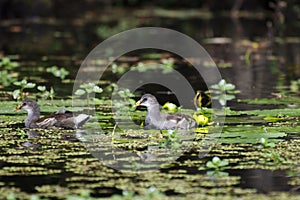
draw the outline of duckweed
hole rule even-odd
[[[51,129],[47,130],[39,129],[29,131],[22,127],[25,113],[11,113],[16,103],[4,102],[11,110],[0,107],[0,125],[1,129],[0,138],[2,152],[0,160],[3,165],[0,171],[1,177],[19,177],[9,182],[1,182],[1,194],[5,196],[13,194],[16,198],[27,199],[32,195],[36,195],[41,198],[58,198],[63,199],[67,196],[74,197],[81,197],[82,188],[88,189],[90,198],[98,199],[91,196],[103,196],[121,199],[127,195],[132,194],[132,198],[145,197],[153,195],[160,199],[185,199],[189,198],[222,199],[230,199],[238,197],[249,199],[255,197],[261,199],[297,199],[297,193],[299,185],[298,175],[300,162],[299,139],[300,126],[296,125],[290,126],[298,121],[298,116],[289,109],[261,110],[253,111],[231,111],[224,127],[223,132],[212,147],[204,148],[202,141],[208,134],[212,133],[215,127],[210,125],[198,130],[190,139],[168,140],[170,144],[166,146],[159,145],[168,138],[166,134],[159,131],[129,130],[116,130],[113,136],[111,132],[115,124],[111,121],[113,113],[97,113],[97,120],[87,123],[87,130],[94,130],[91,135],[84,131],[78,132],[71,130]],[[288,187],[293,193],[271,191],[269,195],[258,194],[258,188],[248,188],[243,186],[244,178],[242,172],[248,173],[250,170],[262,170],[274,172],[283,172],[294,171],[289,176],[287,181]],[[207,162],[216,156],[223,160],[228,160],[228,165],[220,172],[226,172],[228,176],[211,176],[207,173],[212,169],[197,170],[200,167],[205,167]],[[35,183],[30,189],[18,184],[19,180],[27,176],[40,177],[40,183]],[[43,109],[47,113],[53,112],[58,108],[61,101],[53,100],[53,104],[43,103]],[[99,121],[106,131],[102,133],[92,127]],[[109,110],[109,106],[104,105],[103,108],[97,105],[97,111]],[[281,121],[265,119],[270,116],[280,117]],[[134,117],[139,118],[145,114],[142,112],[135,112]],[[182,150],[178,151],[171,146],[178,143]],[[147,193],[148,188],[156,188],[154,193]],[[120,166],[120,170],[114,170],[115,165]],[[85,136],[77,138],[78,133]],[[204,157],[199,157],[202,152]]]

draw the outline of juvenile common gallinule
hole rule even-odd
[[[60,110],[53,114],[40,118],[40,109],[36,101],[28,98],[23,101],[19,106],[17,106],[16,110],[21,110],[19,109],[25,110],[28,114],[28,115],[25,121],[25,126],[28,128],[46,128],[57,127],[71,129],[75,129],[81,127],[90,117],[89,115],[83,114],[79,114],[78,116],[74,116],[74,114],[70,111],[64,110]]]
[[[160,110],[160,106],[157,100],[153,95],[149,94],[144,94],[141,98],[136,104],[136,106],[143,106],[147,107],[147,113],[145,123],[145,129],[155,129],[164,130],[183,129],[185,130],[197,127],[197,124],[194,119],[186,115],[182,114],[169,114],[161,113]]]

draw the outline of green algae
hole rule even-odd
[[[289,117],[297,117],[299,116],[300,108],[277,108],[279,109],[275,109],[267,110],[268,109],[262,110],[257,110],[239,111],[236,113],[240,114],[252,115],[265,116],[274,116]],[[293,120],[298,119],[296,118],[290,118]]]
[[[9,184],[4,181],[1,189],[3,195],[9,195],[12,191],[18,198],[28,199],[32,195],[36,195],[42,198],[58,198],[63,199],[67,196],[73,196],[80,197],[83,188],[87,189],[94,195],[104,194],[112,196],[116,192],[120,195],[113,198],[125,198],[123,191],[129,191],[136,198],[145,196],[145,188],[156,187],[158,199],[200,198],[211,199],[234,199],[238,197],[245,199],[255,196],[261,199],[297,199],[297,189],[299,182],[297,175],[300,155],[299,146],[300,140],[296,139],[300,131],[300,126],[297,125],[298,117],[294,112],[299,112],[294,109],[258,110],[246,111],[233,111],[227,120],[222,133],[206,156],[201,159],[197,155],[205,150],[202,146],[202,139],[213,131],[214,127],[205,127],[208,131],[200,131],[187,143],[187,147],[177,155],[168,145],[167,151],[160,145],[162,141],[168,138],[166,134],[159,131],[129,130],[115,131],[114,135],[110,134],[114,127],[113,114],[109,112],[103,113],[98,111],[109,110],[110,107],[106,105],[97,107],[97,120],[86,123],[86,128],[92,128],[100,124],[106,131],[102,133],[97,132],[97,127],[94,135],[89,135],[92,139],[92,143],[82,143],[80,139],[76,139],[76,131],[70,130],[51,129],[47,130],[39,129],[29,132],[21,126],[27,113],[12,113],[16,103],[6,101],[7,109],[1,108],[0,122],[1,130],[0,135],[2,153],[0,159],[4,165],[0,170],[1,176],[10,177],[39,176],[42,180],[62,178],[64,183],[59,185],[46,183],[32,186],[33,192],[20,189],[15,181]],[[295,193],[289,194],[285,192],[273,192],[267,195],[257,194],[257,189],[241,188],[241,176],[233,175],[231,170],[251,170],[258,169],[274,171],[282,170],[295,172],[290,175],[289,185],[294,188]],[[196,170],[215,156],[228,160],[228,169],[223,169],[229,176],[211,176],[205,172],[210,170]],[[46,102],[41,106],[46,113],[50,113],[64,106],[57,100],[57,106]],[[109,167],[116,163],[112,156],[125,156],[122,160],[122,170],[118,171]],[[93,157],[93,152],[103,151],[110,159],[100,161],[97,157]],[[262,137],[274,145],[267,148],[260,142]],[[142,119],[145,112],[138,111],[133,114],[134,118]],[[140,158],[151,153],[151,160],[147,160],[147,164]],[[270,116],[274,116],[283,120],[265,120]],[[111,146],[123,150],[111,152]],[[147,146],[154,146],[159,147],[148,151]],[[161,170],[157,169],[155,162],[158,162]],[[174,140],[169,144],[176,144],[179,140]],[[23,145],[29,142],[29,147]],[[122,151],[127,150],[130,154]],[[105,146],[106,142],[110,146]]]
[[[279,98],[263,98],[247,99],[239,100],[239,102],[245,102],[249,104],[261,104],[278,105],[295,105],[295,106],[300,104],[300,100],[299,97],[283,97]]]

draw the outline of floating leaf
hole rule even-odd
[[[75,95],[79,95],[78,96],[82,95],[86,93],[85,90],[81,89],[79,89],[75,91]]]
[[[225,84],[224,89],[228,91],[229,90],[234,90],[235,89],[235,85],[228,83],[229,84]]]
[[[213,162],[209,161],[206,163],[206,167],[209,168],[216,168],[216,166]]]
[[[44,91],[46,90],[46,86],[38,86],[37,89],[43,92]]]
[[[34,83],[27,83],[25,87],[26,88],[33,88],[37,85]]]
[[[14,90],[13,93],[13,97],[14,99],[18,99],[20,96],[21,92],[18,88],[17,90]]]
[[[97,93],[102,93],[103,91],[103,89],[98,86],[94,86],[93,89],[94,92]]]

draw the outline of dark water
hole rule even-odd
[[[292,32],[287,31],[285,35],[277,39],[273,29],[267,28],[268,17],[257,18],[242,18],[216,17],[207,19],[197,18],[179,19],[181,18],[169,18],[154,16],[148,18],[128,17],[121,21],[135,22],[133,26],[130,22],[126,27],[119,28],[115,20],[117,16],[112,17],[111,21],[101,21],[101,18],[69,18],[48,16],[43,18],[35,17],[24,19],[3,20],[0,24],[0,38],[1,36],[0,48],[3,54],[15,57],[20,61],[22,66],[20,77],[42,76],[46,81],[46,85],[51,85],[58,89],[58,93],[62,96],[70,94],[72,84],[67,84],[62,87],[58,87],[60,83],[58,79],[53,79],[45,73],[37,71],[38,67],[48,67],[53,65],[57,65],[66,68],[72,72],[68,78],[74,79],[81,62],[94,47],[106,38],[101,37],[97,32],[101,27],[106,26],[111,28],[115,28],[120,31],[136,27],[151,26],[159,26],[177,30],[191,37],[200,43],[206,49],[217,64],[222,63],[230,63],[233,67],[223,68],[219,68],[224,79],[231,83],[233,83],[243,92],[236,97],[241,98],[251,98],[270,97],[272,92],[276,92],[276,87],[280,85],[289,85],[291,80],[294,80],[300,77],[299,47],[300,43],[296,31]],[[201,83],[196,81],[194,84],[195,89],[205,89]],[[216,39],[209,43],[206,39],[225,38],[225,42],[218,42]],[[247,51],[251,52],[249,63],[246,62],[244,58]],[[193,75],[182,66],[182,71],[192,77]],[[258,48],[252,47],[254,41],[258,44]],[[92,16],[96,16],[98,10],[91,13]],[[288,21],[286,27],[295,23]],[[134,14],[138,10],[130,11]],[[112,79],[110,76],[106,79]],[[281,42],[277,43],[280,38]]]
[[[274,191],[292,191],[293,186],[287,184],[290,179],[287,176],[285,171],[282,171],[278,170],[274,171],[259,169],[249,169],[247,170],[234,170],[229,174],[232,175],[237,175],[241,177],[241,181],[240,186],[243,188],[254,188],[260,193],[268,193]]]

